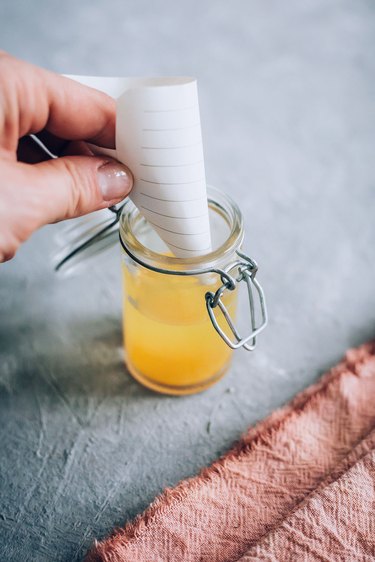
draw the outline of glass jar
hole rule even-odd
[[[71,274],[100,253],[118,243],[118,232],[123,250],[122,268],[123,276],[124,311],[123,315],[125,360],[129,372],[142,384],[157,391],[170,394],[188,394],[204,390],[220,379],[228,368],[233,350],[242,347],[250,352],[255,348],[257,335],[267,326],[267,313],[263,291],[256,278],[257,264],[241,251],[244,234],[242,215],[237,205],[225,193],[213,188],[208,188],[212,251],[205,255],[185,259],[175,257],[129,199],[121,207],[112,207],[72,221],[62,229],[59,238],[63,246],[53,257],[54,269],[64,275]],[[242,338],[235,322],[239,288],[242,284],[247,288],[249,334]]]
[[[128,369],[134,378],[144,385],[159,392],[171,394],[189,394],[204,390],[220,379],[228,368],[234,348],[242,347],[251,351],[254,347],[257,334],[266,326],[267,316],[263,292],[255,277],[257,269],[256,263],[241,252],[244,232],[242,215],[237,205],[226,195],[217,189],[208,188],[208,197],[213,250],[205,255],[188,258],[176,258],[130,200],[125,203],[119,220],[120,240],[123,250],[122,264],[124,305],[123,316],[125,360]],[[247,287],[251,333],[245,339],[241,337],[235,325],[238,285],[243,280]],[[257,329],[254,299],[254,289],[259,299],[261,323]]]

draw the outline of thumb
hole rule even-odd
[[[108,157],[86,156],[67,156],[32,165],[4,160],[0,162],[1,175],[0,190],[0,263],[13,257],[20,244],[29,238],[33,231],[46,224],[78,216],[116,204],[127,196],[133,185],[133,177],[127,167]]]
[[[133,176],[127,167],[119,162],[108,157],[86,156],[67,156],[50,160],[27,167],[29,176],[28,185],[32,182],[34,197],[40,198],[40,225],[80,216],[90,212],[111,206],[119,202],[128,195],[133,185]]]

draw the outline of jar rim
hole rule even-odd
[[[219,214],[226,221],[229,228],[229,233],[224,242],[218,247],[205,254],[184,258],[162,254],[148,248],[135,236],[134,229],[137,220],[144,220],[141,213],[130,199],[125,202],[120,216],[119,225],[120,241],[126,251],[147,267],[187,272],[194,270],[204,269],[208,267],[216,267],[220,264],[225,263],[230,256],[241,246],[244,236],[243,218],[240,209],[230,196],[215,187],[207,186],[208,201],[209,209]]]

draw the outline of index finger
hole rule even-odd
[[[85,140],[103,147],[115,148],[115,100],[102,92],[79,83],[71,79],[16,59],[5,53],[0,53],[0,145],[7,150],[16,150],[19,138],[31,133],[37,133],[45,129],[54,135],[67,140]]]

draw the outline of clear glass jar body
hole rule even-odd
[[[232,351],[215,330],[211,322],[206,306],[206,293],[215,291],[223,284],[219,274],[212,271],[200,274],[200,270],[215,269],[224,269],[236,259],[236,251],[240,249],[243,238],[243,224],[241,214],[236,204],[219,190],[208,188],[213,251],[203,256],[192,258],[176,258],[131,202],[126,203],[120,219],[120,238],[125,249],[122,260],[124,295],[123,322],[125,359],[128,370],[142,384],[157,391],[170,394],[190,394],[206,389],[222,377],[230,363]],[[226,291],[221,298],[231,316],[235,317],[237,302],[237,291]],[[228,330],[224,317],[219,317],[218,322],[224,331]],[[162,273],[151,268],[169,270],[170,273]]]

